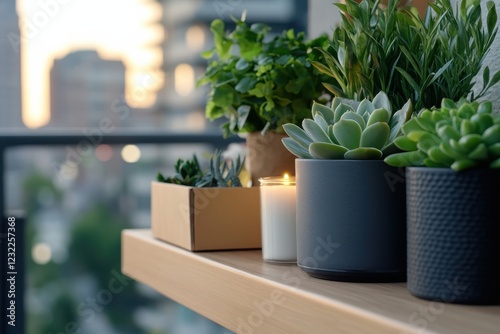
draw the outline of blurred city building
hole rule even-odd
[[[16,1],[12,0],[0,0],[0,96],[0,128],[5,128],[22,127],[21,86],[21,70],[20,61],[21,41],[18,16],[16,10]]]
[[[116,127],[120,122],[120,114],[117,107],[125,92],[125,66],[121,60],[103,60],[95,50],[82,50],[70,53],[63,58],[55,60],[50,72],[51,116],[49,127],[94,127],[99,128],[104,119],[106,123],[112,124]]]

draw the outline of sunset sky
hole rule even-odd
[[[81,49],[97,49],[102,58],[123,60],[127,69],[127,92],[132,93],[135,87],[147,85],[146,89],[150,94],[148,98],[139,100],[127,100],[132,105],[146,107],[154,102],[155,92],[162,84],[156,75],[154,80],[145,80],[144,75],[158,74],[162,61],[162,52],[160,44],[163,39],[163,28],[159,23],[162,13],[162,8],[158,3],[151,0],[18,0],[18,10],[20,21],[22,48],[23,120],[28,127],[35,128],[47,124],[50,119],[49,104],[49,72],[54,58],[62,58],[69,52]]]

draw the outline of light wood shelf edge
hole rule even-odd
[[[206,317],[237,333],[316,333],[399,333],[496,333],[500,327],[500,307],[475,307],[433,303],[415,298],[408,294],[404,284],[362,284],[331,282],[310,278],[294,265],[275,265],[262,262],[260,251],[208,252],[193,253],[154,239],[149,230],[125,230],[122,236],[122,271],[127,275],[155,289],[166,296],[188,307]]]

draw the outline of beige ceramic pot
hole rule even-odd
[[[252,183],[253,186],[258,186],[258,179],[262,177],[271,176],[279,176],[287,173],[290,175],[295,175],[295,156],[290,153],[283,145],[281,141],[287,135],[283,134],[277,134],[273,132],[267,132],[264,136],[257,132],[253,133],[249,133],[246,139],[248,151],[246,159],[246,166],[251,175]]]

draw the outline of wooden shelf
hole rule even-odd
[[[311,278],[295,265],[271,264],[263,262],[260,251],[189,252],[153,238],[149,230],[125,230],[122,236],[122,269],[125,274],[153,288],[168,297],[235,332],[244,334],[253,333],[291,334],[296,333],[373,333],[408,333],[498,333],[500,326],[500,306],[471,306],[444,304],[418,299],[409,294],[404,283],[390,284],[372,284],[333,282]]]

